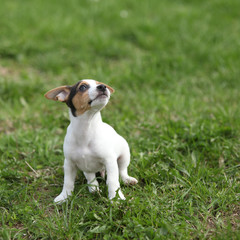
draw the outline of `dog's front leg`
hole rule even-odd
[[[109,199],[113,199],[116,195],[117,191],[118,192],[119,198],[123,200],[125,200],[125,198],[120,188],[119,177],[119,173],[117,161],[112,161],[112,159],[111,159],[107,162],[106,166],[107,174],[107,183],[108,187]]]
[[[58,203],[60,202],[64,202],[67,198],[68,196],[72,194],[74,188],[74,184],[76,176],[77,170],[77,166],[70,161],[66,159],[65,158],[64,165],[64,183],[63,188],[61,194],[54,199],[54,202]]]

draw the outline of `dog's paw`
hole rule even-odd
[[[137,179],[136,179],[133,177],[128,176],[127,178],[123,179],[123,182],[128,185],[134,185],[138,183]]]
[[[66,201],[68,197],[68,195],[66,194],[62,194],[61,192],[61,194],[57,196],[54,200],[55,203],[60,204]]]

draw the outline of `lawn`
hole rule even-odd
[[[0,239],[190,239],[240,239],[240,95],[239,91],[240,83],[240,1],[236,0],[171,0],[130,1],[90,0],[51,0],[13,1],[1,0],[0,13]],[[66,104],[49,101],[43,97],[45,92],[60,85],[73,84],[84,78],[96,79],[109,85],[116,90],[107,106],[102,112],[103,120],[113,126],[129,143],[131,150],[130,174],[138,179],[139,183],[132,187],[121,185],[127,200],[111,203],[107,198],[107,188],[104,180],[99,177],[101,194],[89,194],[83,173],[79,172],[73,196],[63,205],[55,205],[52,200],[60,193],[63,182],[63,141],[69,121]]]

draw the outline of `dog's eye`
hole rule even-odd
[[[79,91],[84,92],[88,87],[88,86],[84,84],[79,87]]]

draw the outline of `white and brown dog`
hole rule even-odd
[[[62,193],[53,200],[56,202],[63,202],[73,192],[77,169],[78,168],[83,171],[89,185],[89,192],[99,191],[95,173],[107,171],[107,182],[109,195],[109,199],[113,199],[117,193],[122,200],[126,199],[120,189],[119,177],[119,173],[124,183],[129,184],[136,184],[138,180],[128,175],[127,168],[130,162],[130,153],[128,144],[124,138],[117,134],[115,130],[110,126],[102,121],[100,111],[108,102],[110,98],[110,94],[115,91],[105,84],[92,80],[86,79],[79,82],[72,86],[64,86],[58,87],[47,92],[44,96],[48,99],[65,102],[70,109],[70,124],[68,127],[63,146],[65,159],[64,164],[64,183]]]

